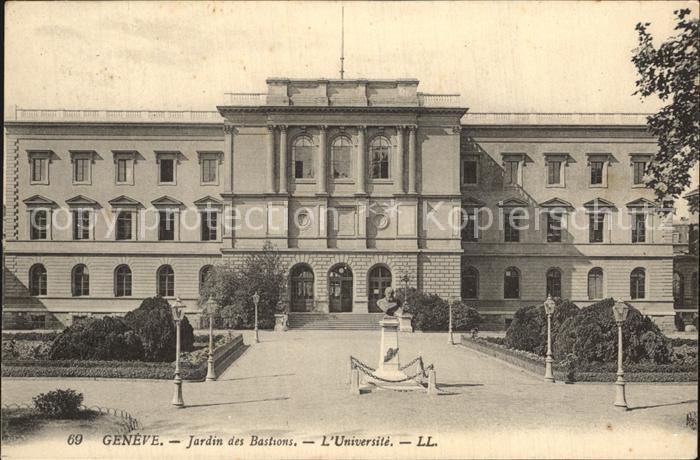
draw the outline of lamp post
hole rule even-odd
[[[182,393],[182,380],[180,376],[180,324],[184,316],[184,311],[185,307],[182,303],[178,296],[171,308],[172,310],[173,319],[176,325],[176,363],[174,379],[175,391],[172,402],[172,404],[180,408],[184,407],[184,403]]]
[[[256,291],[252,297],[255,309],[255,316],[254,320],[255,322],[254,326],[255,336],[255,342],[259,344],[258,323],[258,305],[260,298],[257,291]]]
[[[546,363],[544,379],[545,381],[553,383],[555,382],[554,377],[552,371],[552,366],[553,360],[552,356],[551,335],[551,317],[554,311],[556,304],[549,294],[543,305],[544,307],[547,319],[547,353],[545,363]]]
[[[618,299],[613,306],[613,312],[618,330],[618,362],[617,379],[615,383],[616,387],[616,398],[615,396],[614,406],[624,410],[628,408],[625,396],[625,386],[623,366],[623,351],[622,330],[622,326],[625,321],[629,311],[628,305],[623,301]]]
[[[408,306],[408,301],[407,303],[408,295],[408,291],[409,287],[410,277],[408,273],[408,268],[404,267],[403,271],[403,275],[400,280],[400,281],[404,283],[404,295],[402,308]]]
[[[213,329],[214,315],[216,310],[217,304],[210,296],[206,304],[207,312],[209,316],[209,347],[207,365],[207,370],[206,381],[215,381],[217,378],[214,366],[213,349]]]
[[[452,312],[452,308],[453,300],[451,297],[448,300],[449,308],[449,312],[448,333],[448,343],[452,345],[454,345],[453,334],[453,327]]]

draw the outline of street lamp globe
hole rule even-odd
[[[183,318],[185,306],[184,306],[179,297],[177,297],[171,307],[172,314],[173,316],[173,320],[177,322],[182,320]]]
[[[554,312],[556,306],[556,302],[552,299],[551,295],[548,295],[548,296],[544,303],[543,303],[546,315],[552,315]]]
[[[254,304],[257,305],[259,303],[260,297],[257,291],[253,294],[252,299]]]
[[[629,307],[623,300],[617,299],[613,306],[613,312],[615,319],[616,323],[620,324],[625,322],[629,312]]]
[[[215,302],[211,296],[207,300],[206,304],[207,314],[211,316],[215,313],[217,307],[217,303]]]

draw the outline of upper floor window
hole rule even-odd
[[[86,209],[76,209],[72,211],[73,219],[73,240],[88,240],[92,238],[92,210]]]
[[[133,211],[120,211],[117,215],[116,236],[116,240],[132,240],[133,216]]]
[[[646,168],[647,163],[644,161],[633,161],[633,185],[644,185],[644,176]]]
[[[29,152],[30,174],[30,184],[35,185],[49,184],[49,168],[51,152],[45,151],[33,151]]]
[[[520,273],[516,267],[510,267],[504,271],[504,299],[518,299],[520,296]]]
[[[218,212],[214,210],[205,210],[200,213],[201,223],[201,241],[217,241],[217,230],[218,226],[217,224]]]
[[[607,187],[607,171],[611,158],[610,154],[592,153],[588,153],[589,181],[589,186],[596,188],[603,187],[603,188]]]
[[[520,161],[508,160],[510,161],[505,161],[505,171],[504,184],[507,186],[513,186],[519,184],[519,175]]]
[[[600,212],[593,212],[589,214],[589,243],[602,243],[604,240],[604,228],[605,214]]]
[[[590,270],[588,274],[588,297],[590,300],[601,299],[603,298],[603,272],[602,268],[597,267]]]
[[[219,180],[218,173],[218,168],[221,161],[221,153],[217,152],[198,152],[200,165],[200,183],[203,185],[218,185]]]
[[[504,236],[505,242],[520,242],[520,233],[526,223],[524,210],[519,208],[506,208],[504,212],[505,219],[504,226]]]
[[[133,169],[135,161],[136,152],[126,151],[113,151],[114,158],[115,172],[115,183],[118,185],[133,185]]]
[[[166,241],[175,240],[175,229],[176,221],[175,223],[176,213],[174,210],[166,209],[164,210],[159,210],[158,217],[159,215],[158,239],[162,241]]]
[[[630,297],[632,300],[645,298],[645,270],[642,268],[636,268],[631,272],[630,279]]]
[[[478,183],[479,166],[478,160],[478,156],[474,155],[470,155],[462,159],[462,185],[477,185]]]
[[[632,230],[631,239],[632,243],[644,243],[646,240],[646,214],[642,212],[636,212],[632,214]]]
[[[294,169],[294,177],[297,179],[312,179],[314,176],[313,153],[313,143],[310,137],[306,136],[301,136],[296,138],[293,145]]]
[[[389,168],[390,160],[390,142],[386,137],[378,136],[373,139],[370,146],[370,177],[374,179],[388,179],[390,172]]]
[[[81,264],[74,267],[72,271],[72,296],[76,297],[81,296],[89,296],[89,274],[88,270],[86,266]]]
[[[156,155],[158,167],[158,177],[159,185],[175,185],[177,181],[177,174],[178,152],[156,152]]]
[[[334,140],[331,150],[332,158],[333,178],[338,179],[348,179],[352,177],[352,144],[349,138],[341,135]]]
[[[546,214],[547,242],[562,242],[562,223],[563,215],[560,213],[554,212],[550,212]]]
[[[35,264],[30,268],[29,275],[29,287],[30,295],[35,296],[47,295],[47,272],[43,264]]]
[[[603,179],[604,161],[591,161],[590,166],[590,185],[603,185]]]
[[[91,184],[91,169],[94,157],[94,152],[84,151],[71,151],[71,158],[73,169],[73,184],[80,185],[87,185]]]
[[[49,211],[44,209],[38,209],[30,211],[30,240],[44,240],[48,239]]]

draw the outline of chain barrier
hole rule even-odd
[[[404,366],[400,367],[401,372],[417,362],[419,363],[419,370],[414,374],[403,379],[393,380],[395,379],[386,379],[378,376],[374,373],[376,370],[351,355],[351,369],[358,369],[368,376],[379,381],[390,383],[400,383],[408,381],[415,381],[415,379],[419,377],[424,378],[428,378],[428,371],[433,370],[433,366],[432,364],[426,367],[424,366],[422,358],[420,356]]]

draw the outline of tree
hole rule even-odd
[[[700,106],[699,101],[700,37],[698,33],[698,18],[691,18],[689,8],[673,11],[678,21],[674,29],[679,32],[656,48],[653,43],[653,38],[648,29],[651,23],[639,23],[635,26],[638,33],[638,46],[635,50],[632,60],[639,74],[636,93],[645,98],[654,95],[667,104],[657,113],[649,117],[647,122],[650,133],[657,137],[659,150],[646,170],[645,179],[646,184],[655,190],[657,198],[660,202],[666,202],[678,198],[691,183],[691,173],[698,160],[700,140]],[[691,211],[697,211],[697,202],[690,203]]]

